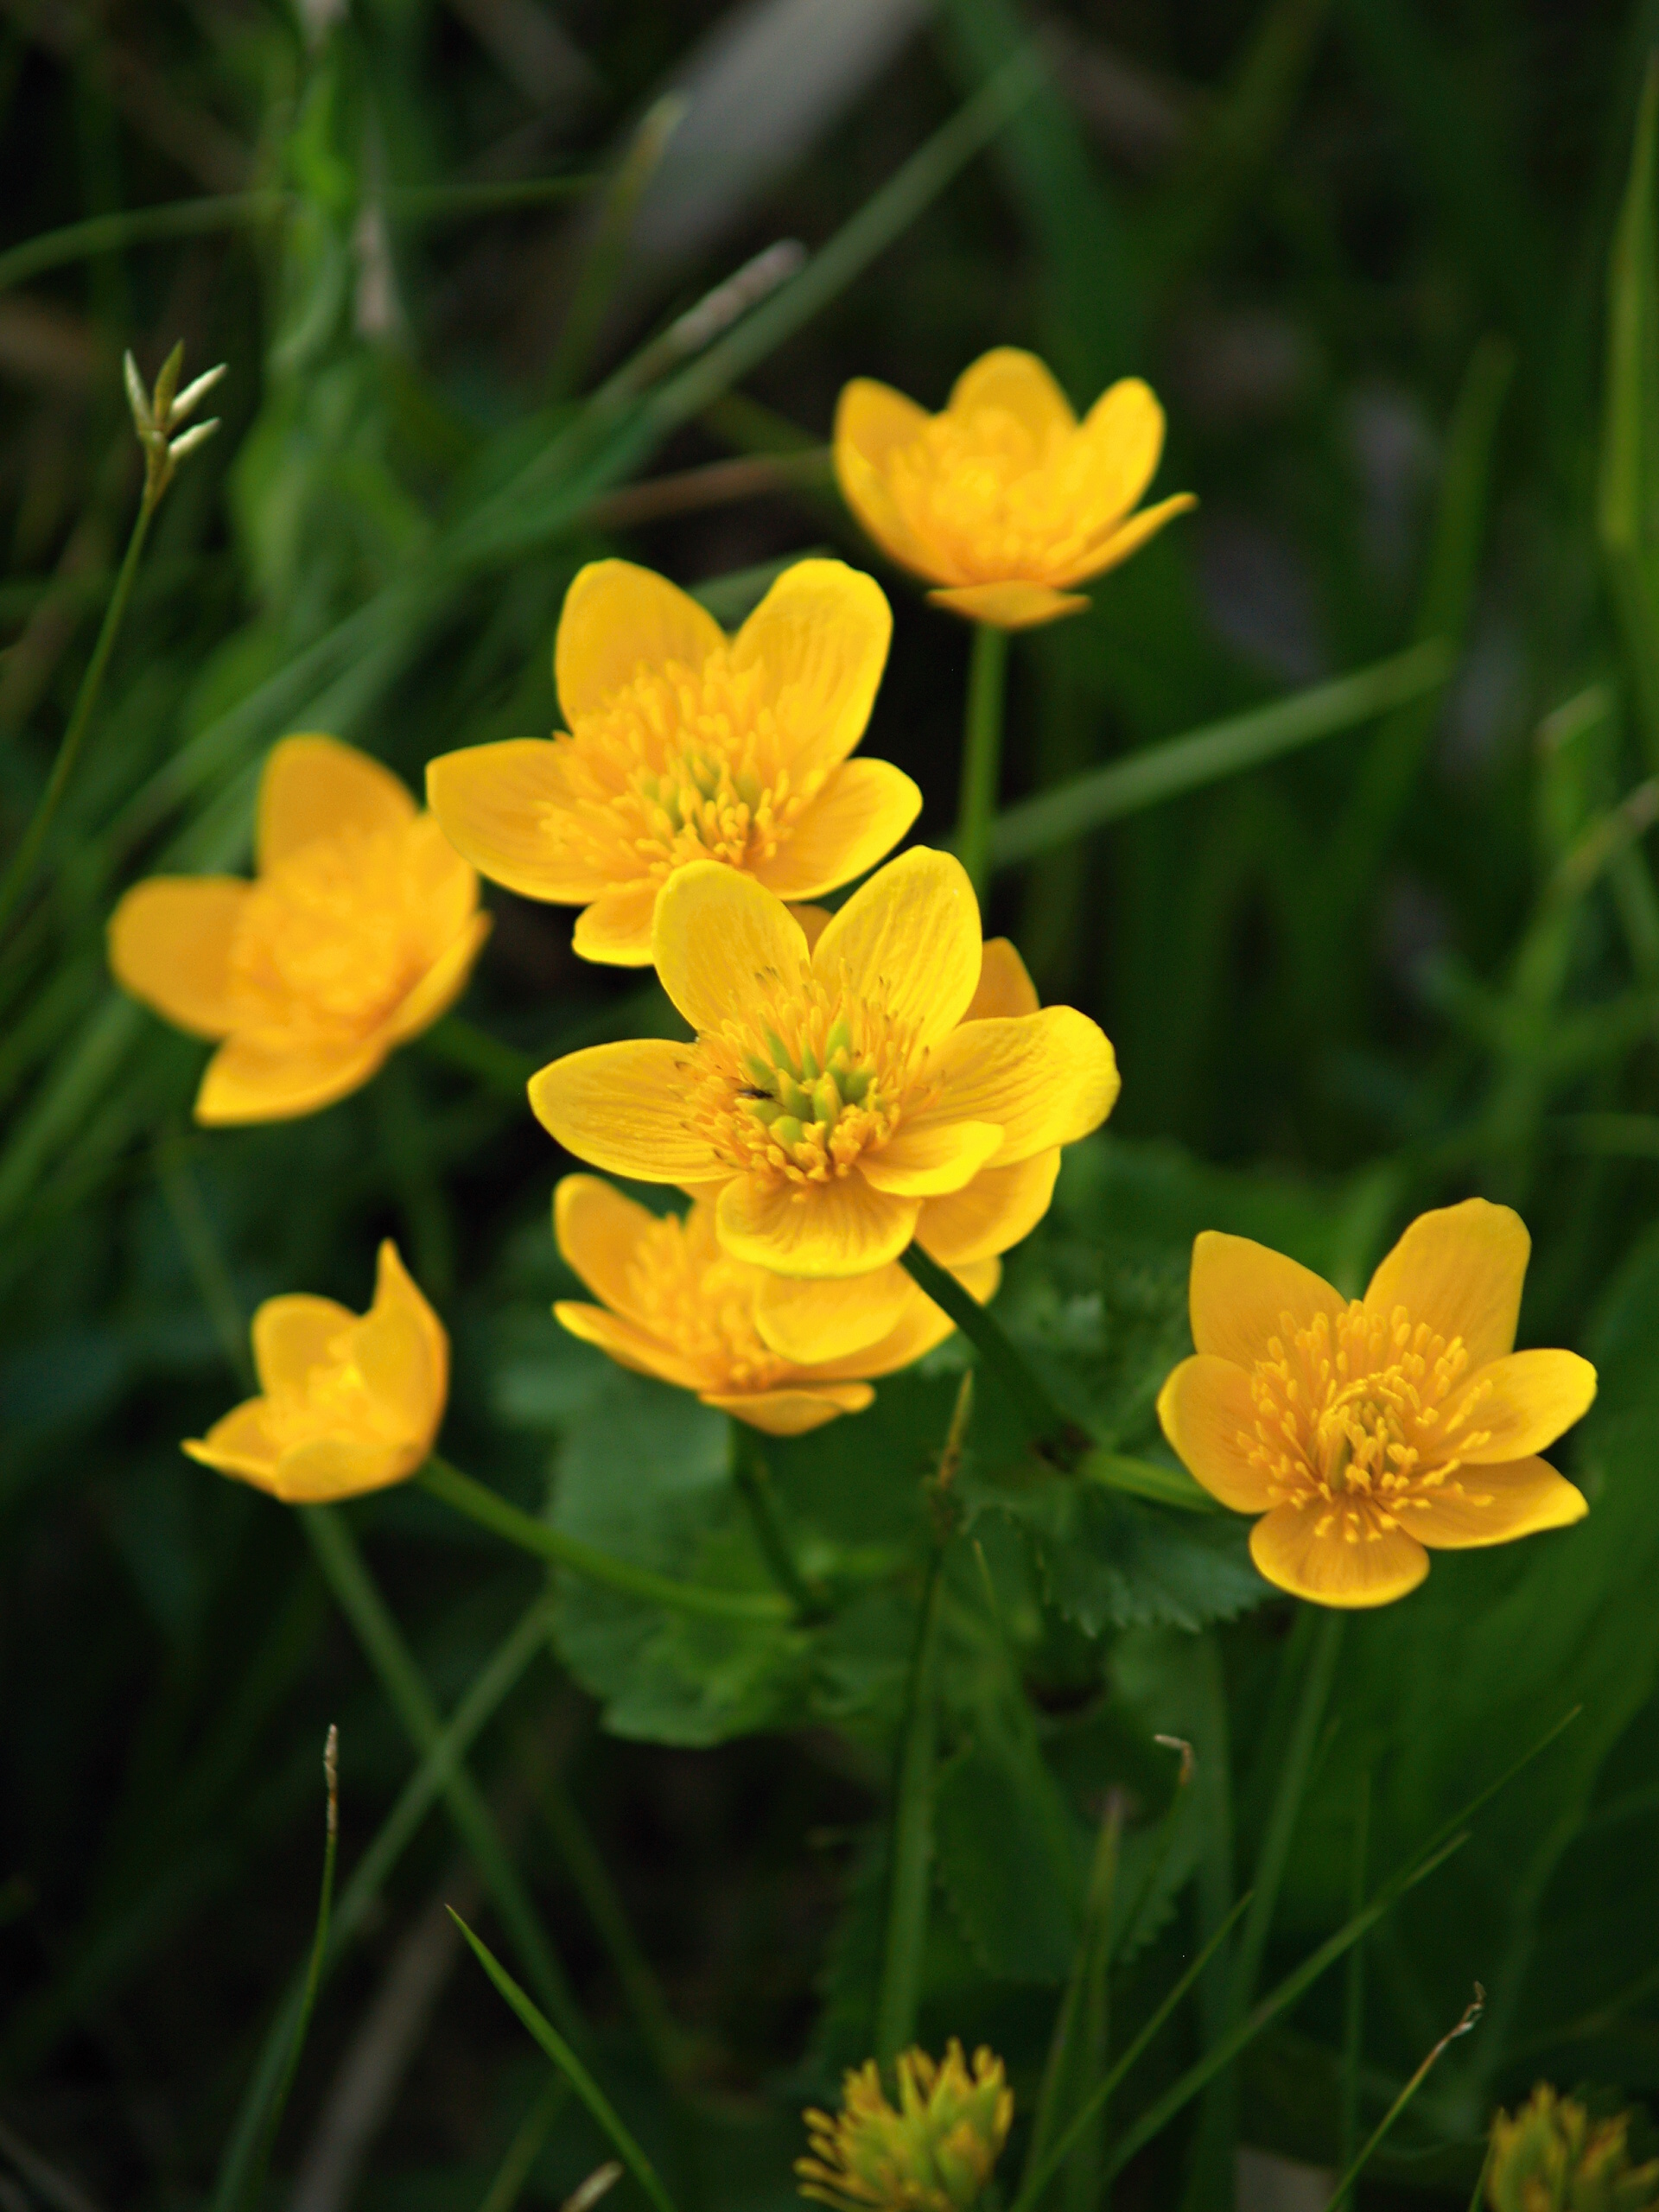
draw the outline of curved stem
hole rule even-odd
[[[1049,1395],[1046,1388],[988,1310],[976,1302],[950,1272],[914,1243],[899,1256],[907,1272],[932,1300],[940,1306],[976,1349],[983,1371],[995,1378],[1019,1410],[1033,1441],[1062,1465],[1071,1466],[1088,1443]]]
[[[982,905],[989,872],[990,840],[1000,783],[1008,632],[988,624],[980,623],[975,626],[968,681],[958,820],[955,840],[956,849]]]

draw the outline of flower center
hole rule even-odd
[[[766,672],[758,664],[738,669],[721,648],[697,671],[678,663],[640,671],[594,712],[575,717],[572,733],[556,738],[566,796],[544,818],[558,858],[625,880],[645,873],[658,881],[688,861],[711,857],[752,870],[774,855],[825,783],[828,769],[802,763],[810,742],[797,686],[766,687]]]
[[[342,832],[307,844],[255,882],[235,933],[231,952],[232,992],[245,1027],[271,1027],[290,1035],[297,1020],[335,1033],[365,1034],[378,1026],[417,981],[424,964],[407,913],[402,839],[388,833]]]
[[[892,456],[889,478],[893,496],[912,531],[927,544],[947,547],[963,575],[980,582],[1025,576],[1037,582],[1084,555],[1098,532],[1083,442],[1059,430],[1041,444],[1025,424],[1004,410],[985,407],[966,419],[948,414],[932,417],[912,445]]]
[[[1491,1503],[1491,1495],[1470,1491],[1457,1478],[1465,1454],[1490,1440],[1471,1424],[1491,1386],[1478,1380],[1465,1387],[1470,1357],[1461,1338],[1444,1338],[1397,1306],[1385,1320],[1355,1300],[1332,1322],[1323,1312],[1302,1329],[1287,1313],[1251,1376],[1255,1429],[1239,1437],[1251,1460],[1267,1477],[1270,1502],[1303,1505],[1321,1498],[1328,1510],[1315,1522],[1316,1536],[1337,1533],[1346,1541],[1373,1541],[1429,1507],[1436,1495],[1455,1497],[1473,1507]]]
[[[805,1187],[847,1174],[861,1154],[887,1144],[905,1115],[928,1104],[927,1048],[918,1044],[913,1026],[898,1022],[885,1008],[827,985],[803,965],[798,988],[698,1039],[692,1065],[693,1122],[733,1170]]]
[[[286,1450],[324,1438],[343,1435],[391,1443],[404,1440],[405,1428],[394,1408],[372,1389],[356,1358],[355,1325],[346,1325],[327,1343],[326,1359],[308,1370],[301,1385],[283,1389],[267,1400],[271,1422]]]
[[[629,1286],[645,1327],[702,1370],[708,1388],[719,1392],[766,1389],[786,1372],[787,1363],[769,1350],[759,1336],[753,1319],[756,1271],[727,1257],[718,1246],[710,1209],[696,1205],[683,1221],[670,1216],[654,1222],[638,1244],[628,1268]]]

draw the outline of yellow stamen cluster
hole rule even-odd
[[[788,1363],[769,1350],[754,1327],[754,1270],[727,1258],[719,1248],[709,1209],[697,1206],[686,1217],[665,1217],[652,1224],[636,1247],[628,1268],[629,1285],[641,1323],[707,1374],[709,1389],[744,1392],[768,1389],[788,1372]]]
[[[985,2189],[1007,2138],[1014,2106],[1001,2061],[983,2046],[975,2053],[970,2073],[959,2042],[952,2038],[943,2063],[914,2048],[897,2060],[899,2107],[888,2104],[874,2060],[845,2075],[842,2113],[833,2117],[814,2109],[805,2113],[811,2154],[795,2162],[802,2195],[844,2212],[967,2212]]]
[[[1495,2212],[1653,2212],[1659,2201],[1659,2160],[1633,2166],[1626,2146],[1630,2114],[1593,2120],[1581,2102],[1560,2097],[1549,2085],[1539,2085],[1529,2102],[1512,2116],[1500,2112],[1493,2121],[1486,2195]]]
[[[928,418],[912,445],[893,454],[888,461],[888,486],[900,514],[918,541],[947,553],[957,574],[988,582],[1012,576],[1059,574],[1085,564],[1098,542],[1122,522],[1115,508],[1103,512],[1096,489],[1099,458],[1059,423],[1040,442],[1016,416],[1001,409],[981,408],[966,419],[948,412]]]
[[[779,987],[767,1005],[699,1039],[695,1055],[693,1119],[735,1173],[758,1173],[804,1186],[846,1175],[861,1154],[880,1149],[894,1134],[902,1118],[930,1103],[927,1048],[918,1044],[913,1027],[841,986],[833,989],[803,963],[795,988]]]
[[[367,1034],[402,1001],[430,963],[419,940],[417,892],[409,879],[403,840],[391,833],[345,830],[308,844],[266,872],[251,887],[230,947],[230,988],[239,1023],[254,1029],[266,1024],[291,1031],[297,1012],[321,1028]]]
[[[1444,1338],[1397,1306],[1386,1319],[1354,1300],[1332,1323],[1324,1312],[1300,1329],[1287,1313],[1250,1376],[1256,1418],[1254,1437],[1239,1436],[1251,1463],[1266,1475],[1270,1502],[1303,1505],[1321,1497],[1328,1509],[1314,1526],[1319,1538],[1338,1532],[1345,1541],[1376,1541],[1415,1509],[1427,1510],[1435,1491],[1478,1507],[1491,1502],[1454,1479],[1464,1452],[1480,1448],[1490,1437],[1471,1425],[1491,1386],[1478,1382],[1458,1395],[1470,1361],[1461,1338]]]
[[[825,767],[790,770],[802,741],[791,727],[789,696],[763,697],[765,670],[758,664],[735,668],[728,652],[717,650],[699,671],[676,661],[640,670],[598,710],[575,718],[572,733],[557,740],[569,809],[549,814],[557,861],[625,879],[645,872],[658,881],[688,861],[710,858],[752,870],[773,857],[827,780]]]

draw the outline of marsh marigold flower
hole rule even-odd
[[[188,1440],[181,1448],[196,1460],[295,1504],[327,1502],[385,1487],[411,1475],[429,1456],[445,1409],[449,1349],[445,1332],[389,1240],[380,1247],[374,1301],[361,1318],[331,1300],[305,1295],[283,1295],[264,1302],[252,1320],[252,1349],[261,1393],[217,1422],[205,1439]]]
[[[843,1413],[861,1411],[874,1398],[869,1380],[908,1366],[951,1332],[950,1319],[914,1285],[879,1338],[845,1356],[799,1363],[780,1354],[768,1339],[768,1298],[779,1281],[765,1270],[728,1258],[718,1246],[711,1205],[698,1200],[683,1217],[656,1217],[597,1178],[575,1173],[562,1179],[556,1193],[555,1225],[560,1253],[602,1305],[560,1300],[553,1312],[565,1328],[629,1368],[696,1393],[702,1402],[773,1435],[803,1434]],[[966,1287],[982,1300],[992,1294],[1000,1271],[994,1259],[963,1273]]]
[[[150,878],[125,893],[109,924],[109,958],[118,982],[178,1027],[221,1042],[207,1065],[195,1103],[196,1119],[206,1123],[245,1123],[291,1118],[329,1105],[369,1080],[392,1050],[430,1026],[461,992],[490,924],[478,910],[478,878],[395,775],[370,757],[325,734],[289,736],[272,749],[259,787],[255,880],[215,876]]]
[[[1512,1210],[1475,1199],[1419,1217],[1377,1268],[1362,1300],[1347,1300],[1309,1269],[1250,1240],[1206,1231],[1195,1243],[1189,1292],[1195,1355],[1173,1371],[1158,1400],[1164,1433],[1189,1469],[1225,1506],[1259,1516],[1249,1544],[1257,1567],[1270,1581],[1300,1597],[1341,1608],[1382,1605],[1408,1592],[1428,1573],[1427,1548],[1485,1547],[1576,1521],[1587,1510],[1582,1494],[1536,1454],[1581,1417],[1595,1396],[1594,1368],[1566,1350],[1512,1350],[1530,1238]]]
[[[892,613],[875,581],[834,560],[804,560],[786,570],[732,639],[696,601],[654,573],[617,559],[584,567],[569,589],[556,635],[554,675],[569,734],[495,743],[446,754],[428,766],[428,799],[453,843],[489,878],[534,899],[582,906],[573,939],[577,953],[592,961],[644,966],[652,959],[653,906],[663,883],[688,861],[720,861],[789,899],[810,899],[862,875],[894,847],[918,815],[921,796],[910,779],[886,762],[849,759],[864,733],[888,652]]]
[[[1046,1206],[1057,1150],[1103,1122],[1119,1088],[1112,1047],[1096,1024],[1069,1007],[969,1019],[987,964],[974,891],[953,856],[917,847],[874,874],[810,943],[801,920],[754,880],[711,863],[692,865],[671,880],[657,904],[653,954],[665,992],[696,1034],[690,1045],[649,1039],[592,1047],[550,1065],[530,1084],[531,1107],[557,1141],[589,1164],[624,1176],[713,1192],[718,1241],[728,1255],[792,1277],[852,1278],[888,1267],[915,1236],[951,1267],[1000,1250],[998,1217],[1022,1217],[1021,1235]],[[977,1180],[988,1171],[1002,1179],[988,1193]]]
[[[1014,2107],[1001,2062],[983,2046],[976,2052],[970,2071],[959,2041],[952,2037],[942,2063],[916,2047],[897,2059],[899,2108],[888,2104],[874,2060],[844,2075],[842,2113],[833,2117],[813,2108],[805,2113],[811,2154],[795,2162],[802,2195],[845,2212],[968,2212],[986,2188],[1007,2139]]]
[[[1134,512],[1159,465],[1164,438],[1164,413],[1151,390],[1138,379],[1120,380],[1098,398],[1081,424],[1044,363],[1028,353],[1004,346],[988,353],[959,377],[944,412],[932,416],[897,391],[869,378],[855,379],[841,393],[834,430],[834,461],[843,497],[869,536],[899,565],[932,582],[931,601],[973,620],[1011,631],[1044,624],[1089,604],[1071,588],[1119,565],[1194,499],[1184,493]]]
[[[1581,2102],[1560,2096],[1549,2085],[1539,2085],[1527,2104],[1513,2115],[1499,2112],[1493,2120],[1485,2191],[1493,2212],[1653,2212],[1659,2204],[1659,2161],[1632,2164],[1627,2145],[1630,2114],[1593,2120]]]

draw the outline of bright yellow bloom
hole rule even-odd
[[[912,780],[887,762],[849,759],[868,722],[891,641],[891,612],[877,583],[836,561],[804,560],[785,572],[731,639],[696,601],[649,569],[609,559],[582,569],[564,601],[554,653],[557,692],[570,734],[496,743],[443,755],[428,766],[429,801],[454,846],[490,878],[533,899],[582,906],[573,943],[584,958],[626,966],[651,962],[653,905],[663,884],[686,862],[718,860],[791,899],[812,899],[864,874],[893,849],[917,817],[921,796]]]
[[[291,1118],[329,1105],[370,1080],[392,1050],[430,1026],[461,992],[490,924],[478,910],[478,878],[395,775],[368,756],[327,735],[289,736],[271,750],[260,786],[256,841],[257,877],[157,877],[138,884],[122,899],[109,925],[110,966],[121,985],[182,1030],[223,1041],[209,1062],[195,1103],[195,1118],[205,1123],[246,1123]]]
[[[182,1449],[195,1459],[292,1503],[325,1503],[388,1486],[412,1474],[429,1456],[445,1409],[449,1350],[446,1332],[388,1240],[380,1246],[374,1304],[362,1318],[329,1300],[302,1294],[275,1297],[261,1305],[252,1321],[252,1349],[262,1395],[234,1408],[201,1440],[185,1441]]]
[[[942,2063],[914,2047],[896,2061],[899,2100],[897,2111],[886,2100],[875,2060],[844,2075],[842,2113],[833,2117],[813,2108],[804,2113],[812,2155],[796,2160],[802,2195],[844,2212],[967,2212],[985,2190],[1007,2139],[1014,2107],[1001,2061],[982,2046],[975,2054],[970,2075],[960,2042],[952,2037]]]
[[[1046,623],[1089,604],[1071,588],[1122,563],[1174,516],[1196,504],[1188,493],[1133,512],[1157,469],[1164,439],[1164,413],[1151,390],[1138,379],[1120,380],[1097,400],[1081,425],[1044,363],[1028,353],[1004,346],[985,354],[959,377],[944,413],[932,416],[896,391],[873,379],[855,379],[842,390],[836,412],[833,455],[842,494],[867,532],[897,563],[933,582],[932,601],[978,621],[1011,631]]]
[[[1512,2116],[1501,2112],[1494,2117],[1485,2191],[1493,2212],[1655,2212],[1659,2204],[1659,2160],[1632,2165],[1628,2147],[1629,2113],[1593,2120],[1583,2103],[1561,2097],[1549,2085],[1539,2085],[1529,2102]]]
[[[916,847],[876,873],[823,928],[812,947],[800,920],[772,893],[730,868],[696,863],[674,876],[658,901],[653,952],[664,990],[696,1034],[691,1044],[634,1039],[575,1053],[541,1071],[530,1084],[532,1109],[561,1145],[595,1166],[637,1179],[719,1190],[715,1219],[728,1255],[798,1278],[863,1277],[898,1259],[936,1204],[944,1215],[927,1247],[950,1266],[1004,1249],[986,1211],[1046,1205],[1055,1149],[1098,1127],[1115,1102],[1119,1082],[1111,1046],[1095,1023],[1069,1007],[969,1020],[986,963],[972,885],[953,856]],[[973,1187],[987,1170],[1005,1178],[990,1199]]]
[[[1206,1231],[1195,1243],[1189,1299],[1196,1353],[1171,1373],[1158,1403],[1167,1440],[1198,1481],[1232,1510],[1258,1515],[1249,1548],[1261,1573],[1293,1594],[1334,1607],[1384,1605],[1414,1589],[1429,1570],[1425,1548],[1484,1547],[1574,1522],[1588,1510],[1581,1493],[1536,1454],[1581,1417],[1596,1395],[1595,1369],[1566,1350],[1512,1351],[1530,1238],[1513,1211],[1472,1199],[1419,1217],[1377,1268],[1363,1300],[1347,1301],[1311,1270],[1250,1240]]]
[[[780,1354],[770,1339],[773,1293],[794,1287],[762,1269],[728,1258],[718,1246],[711,1205],[696,1200],[685,1217],[656,1217],[597,1178],[576,1173],[562,1179],[556,1193],[555,1225],[560,1252],[602,1305],[559,1301],[553,1311],[564,1327],[627,1367],[697,1393],[702,1401],[772,1434],[797,1435],[872,1402],[869,1380],[909,1365],[950,1334],[952,1323],[913,1283],[880,1336],[842,1357],[799,1362]],[[1000,1265],[993,1259],[963,1272],[966,1287],[982,1300],[995,1289]],[[784,1327],[799,1332],[799,1317],[785,1313]]]

